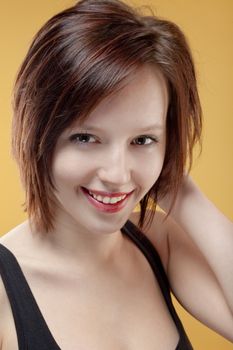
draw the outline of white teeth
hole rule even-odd
[[[110,203],[110,198],[108,197],[104,197],[102,201],[103,203],[108,204]]]
[[[114,204],[122,200],[127,196],[125,195],[117,197],[109,197],[105,196],[105,197],[98,195],[95,194],[89,191],[89,192],[94,198],[100,202],[104,203],[105,204]]]

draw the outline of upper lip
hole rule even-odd
[[[97,195],[99,195],[105,197],[110,197],[112,198],[121,196],[126,195],[127,195],[133,192],[135,190],[133,190],[129,192],[107,192],[94,190],[85,188],[84,186],[83,188],[84,190],[88,190],[88,191]]]

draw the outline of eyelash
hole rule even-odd
[[[71,142],[76,142],[74,143],[85,145],[85,144],[89,144],[90,142],[85,142],[81,142],[77,140],[80,137],[91,137],[95,138],[96,137],[91,134],[87,133],[78,133],[70,136],[70,138],[69,138]],[[141,135],[136,138],[136,139],[145,138],[150,139],[152,142],[144,144],[135,144],[138,146],[146,146],[150,145],[154,143],[158,143],[158,139],[155,137],[147,135]],[[95,143],[93,142],[91,142],[91,143]]]

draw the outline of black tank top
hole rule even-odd
[[[10,303],[14,319],[16,330],[19,350],[61,350],[52,335],[38,306],[36,301],[22,271],[15,257],[4,245],[0,244],[0,272]],[[184,329],[172,303],[169,283],[160,258],[155,248],[145,235],[131,222],[128,220],[122,229],[123,234],[127,235],[137,246],[146,257],[153,271],[161,289],[164,298],[170,313],[175,323],[180,336],[179,341],[175,350],[191,350],[193,349],[188,339]]]

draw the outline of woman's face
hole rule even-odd
[[[110,233],[120,229],[127,220],[135,207],[157,180],[162,169],[164,159],[166,139],[166,117],[168,102],[168,95],[165,80],[160,72],[153,67],[148,65],[140,69],[129,81],[123,89],[102,101],[90,114],[81,125],[77,122],[63,132],[59,138],[55,150],[52,165],[52,173],[57,190],[55,194],[57,199],[57,218],[62,220],[76,229],[97,233]]]

